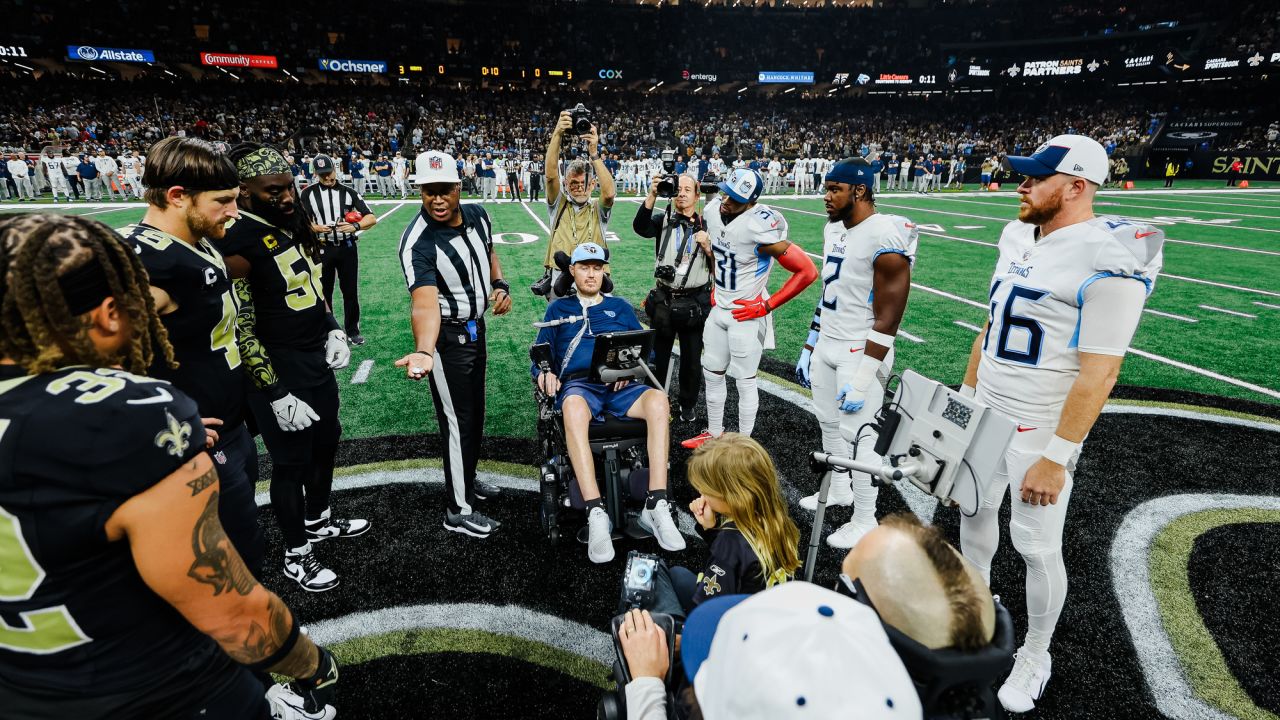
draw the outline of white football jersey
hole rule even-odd
[[[59,158],[51,157],[42,157],[41,162],[47,178],[52,178],[56,176],[61,176],[62,172],[62,165]]]
[[[764,205],[758,204],[741,214],[725,225],[720,214],[721,199],[717,198],[705,207],[704,216],[715,263],[712,273],[715,284],[714,296],[717,306],[727,309],[734,308],[733,300],[754,298],[765,296],[769,272],[775,259],[759,250],[764,246],[787,240],[788,228],[785,218],[778,212]]]
[[[78,171],[79,160],[75,157],[68,156],[60,159],[60,163],[65,173],[69,175],[77,173]]]
[[[127,174],[136,174],[139,166],[138,158],[130,156],[121,156],[119,160],[119,165],[123,172]]]
[[[821,270],[822,287],[820,328],[822,336],[836,340],[847,341],[865,340],[876,319],[872,309],[875,260],[888,252],[903,255],[914,268],[919,233],[915,224],[903,216],[875,213],[852,228],[846,228],[841,221],[825,225],[823,262]]]
[[[978,399],[1004,414],[1044,426],[1056,425],[1066,397],[1080,369],[1078,345],[1085,289],[1098,279],[1115,276],[1128,277],[1144,283],[1149,296],[1162,265],[1163,230],[1153,226],[1102,216],[1058,230],[1036,241],[1037,226],[1015,221],[1005,226],[998,245],[1000,254],[989,290],[990,327],[983,341],[978,374]]]

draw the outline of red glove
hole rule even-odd
[[[738,322],[759,318],[769,313],[771,309],[767,300],[760,297],[749,300],[743,299],[735,300],[733,304],[741,306],[732,310],[732,315]]]

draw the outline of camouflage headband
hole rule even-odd
[[[265,175],[280,174],[286,174],[291,172],[288,164],[279,151],[268,147],[263,147],[241,158],[236,164],[237,172],[240,179],[245,180]]]

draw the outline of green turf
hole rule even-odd
[[[1242,720],[1277,720],[1277,716],[1255,704],[1228,668],[1221,651],[1205,626],[1190,587],[1188,576],[1188,562],[1196,538],[1215,527],[1236,523],[1274,523],[1280,521],[1280,512],[1257,509],[1208,510],[1184,516],[1172,522],[1153,540],[1151,554],[1151,577],[1163,624],[1178,655],[1184,661],[1184,670],[1198,697]]]
[[[1147,305],[1150,309],[1194,319],[1195,323],[1146,313],[1132,345],[1137,349],[1272,390],[1280,389],[1280,312],[1254,303],[1280,304],[1280,257],[1169,242],[1164,253],[1166,273],[1255,289],[1275,296],[1163,277]],[[1017,211],[1013,196],[969,192],[940,198],[906,194],[881,194],[881,211],[904,214],[919,223],[940,225],[947,239],[929,231],[921,235],[912,295],[901,329],[924,340],[922,344],[899,338],[896,366],[955,383],[963,373],[974,332],[955,323],[982,326],[987,314],[978,304],[986,295],[1000,229]],[[353,349],[351,365],[337,375],[342,388],[344,437],[361,437],[436,431],[434,412],[426,384],[410,382],[392,363],[413,348],[408,319],[408,301],[397,253],[398,238],[416,210],[416,205],[374,204],[383,221],[361,239],[362,330],[369,343]],[[486,435],[531,437],[535,421],[526,353],[546,304],[526,289],[540,274],[546,234],[533,215],[545,221],[545,205],[488,204],[487,208],[500,241],[497,249],[516,301],[510,315],[490,318]],[[1280,232],[1280,194],[1239,192],[1165,196],[1104,193],[1100,211],[1131,216],[1235,219],[1227,213],[1265,214],[1223,227],[1179,222],[1164,227],[1169,238],[1280,252]],[[612,222],[615,282],[621,294],[638,307],[652,284],[652,245],[630,232],[637,202],[625,197],[618,202]],[[1120,384],[1190,391],[1274,403],[1280,399],[1145,357],[1129,355],[1121,375]],[[767,354],[790,367],[804,339],[820,287],[817,283],[775,313],[776,348]],[[811,253],[820,253],[825,220],[820,199],[787,197],[765,201],[785,210],[792,240]],[[97,206],[69,210],[119,227],[139,219],[142,211],[135,207],[107,208]],[[361,362],[374,361],[365,384],[349,384]],[[769,284],[774,291],[786,280],[786,272],[775,268]],[[1202,308],[1201,304],[1257,316],[1247,319]],[[1129,208],[1133,204],[1171,206],[1170,212]],[[341,318],[340,292],[334,303]]]

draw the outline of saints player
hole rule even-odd
[[[735,378],[738,394],[739,434],[751,435],[759,403],[756,375],[765,344],[772,345],[772,323],[769,313],[803,291],[818,276],[810,256],[787,240],[788,225],[780,213],[756,202],[763,189],[763,180],[757,171],[737,170],[718,187],[724,195],[708,204],[703,212],[714,260],[712,308],[704,326],[702,359],[709,427],[700,434],[682,442],[683,447],[694,448],[724,432],[724,411],[727,398],[726,372]],[[768,276],[775,260],[792,274],[775,296],[767,293]]]
[[[875,462],[876,431],[868,429],[882,404],[884,385],[894,366],[893,344],[907,303],[918,238],[917,226],[902,216],[876,213],[873,191],[875,170],[864,158],[847,158],[834,165],[825,178],[825,203],[829,221],[824,230],[823,291],[816,308],[810,333],[796,368],[797,380],[812,389],[813,407],[821,429],[824,452]],[[833,472],[827,503],[833,505],[854,505],[852,519],[826,539],[829,545],[848,550],[878,524],[875,515],[878,490],[867,473]],[[817,494],[801,499],[801,506],[811,511],[817,508]]]
[[[338,585],[338,575],[319,563],[311,544],[330,538],[359,536],[369,529],[367,520],[332,518],[329,502],[337,440],[340,436],[338,388],[332,370],[347,366],[350,355],[346,337],[324,303],[318,268],[319,243],[298,203],[288,165],[279,150],[255,143],[242,143],[231,150],[240,182],[240,219],[228,228],[225,237],[216,243],[235,279],[240,309],[237,321],[240,328],[261,343],[262,351],[245,355],[257,391],[250,393],[247,400],[272,460],[271,498],[286,544],[284,573],[310,592],[326,591]]]
[[[226,223],[236,217],[239,180],[233,163],[203,140],[170,136],[151,148],[152,163],[145,170],[148,208],[142,222],[120,231],[147,269],[152,297],[173,346],[178,368],[156,362],[147,374],[169,381],[196,401],[222,485],[219,513],[230,540],[255,576],[261,576],[263,545],[255,499],[255,484],[258,478],[257,452],[244,420],[245,380],[240,346],[260,350],[260,345],[250,339],[238,343],[234,291],[221,255],[211,243],[224,237]]]
[[[1107,155],[1100,143],[1081,135],[1060,135],[1041,145],[1031,157],[1007,157],[1011,170],[1027,177],[1017,188],[1021,201],[1018,219],[1005,226],[998,244],[999,256],[990,286],[990,319],[972,347],[962,391],[1017,422],[1017,431],[992,485],[986,488],[978,512],[961,518],[961,549],[989,581],[991,562],[1000,539],[999,509],[1007,492],[1011,497],[1010,536],[1025,561],[1028,631],[1011,674],[997,694],[1006,709],[1018,713],[1031,711],[1050,677],[1050,640],[1065,600],[1067,577],[1062,555],[1062,535],[1077,460],[1083,443],[1107,399],[1162,263],[1163,232],[1157,227],[1093,214],[1094,195],[1107,175]]]
[[[204,430],[195,403],[170,383],[137,375],[155,364],[174,366],[174,354],[150,296],[145,268],[126,243],[100,222],[68,216],[14,215],[0,220],[0,559],[0,616],[0,707],[5,718],[190,718],[266,720],[283,688],[267,692],[250,671],[269,671],[299,678],[293,685],[313,717],[331,717],[338,673],[332,655],[301,633],[295,617],[281,599],[257,583],[225,536],[218,514],[221,485],[203,444]]]

